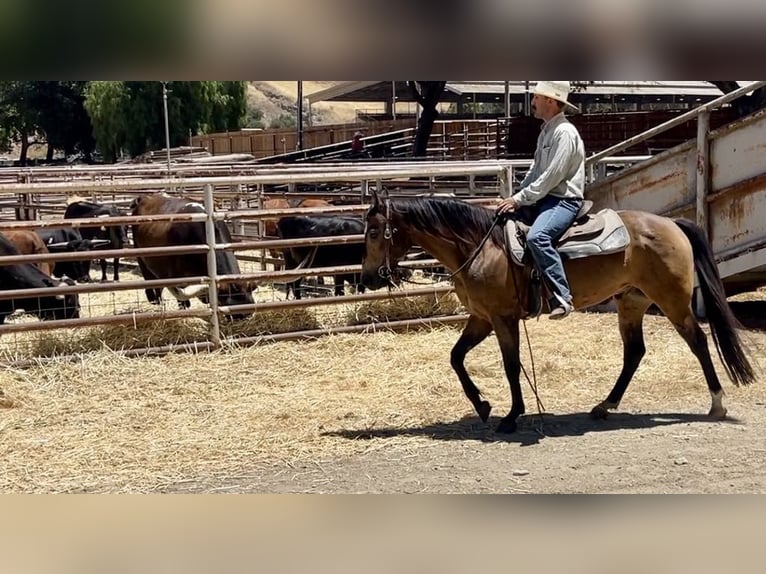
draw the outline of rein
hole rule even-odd
[[[496,214],[492,224],[488,231],[474,251],[464,264],[463,264],[455,271],[449,275],[447,279],[451,280],[459,273],[473,262],[489,238],[495,226],[504,218],[500,213]]]

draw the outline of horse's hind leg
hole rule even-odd
[[[724,419],[728,410],[722,404],[723,391],[712,361],[706,336],[694,315],[691,303],[691,293],[684,293],[664,291],[662,296],[654,299],[656,303],[671,322],[677,331],[683,338],[701,365],[712,400],[709,416],[716,419]]]
[[[691,350],[700,362],[712,400],[709,416],[716,419],[722,419],[726,417],[727,411],[722,402],[723,390],[713,364],[708,345],[707,338],[694,315],[690,304],[683,317],[670,318],[673,325],[687,343]]]
[[[606,399],[594,407],[591,411],[591,417],[602,419],[607,417],[608,411],[617,408],[645,353],[645,348],[642,325],[644,316],[651,303],[640,291],[633,289],[615,297],[618,315],[620,333],[623,341],[623,365],[619,376],[613,388]]]
[[[451,365],[457,374],[467,397],[471,402],[483,422],[488,420],[491,409],[490,403],[481,399],[480,391],[473,382],[465,369],[464,360],[468,352],[474,348],[485,339],[492,332],[492,325],[488,322],[471,315],[460,337],[451,351]]]

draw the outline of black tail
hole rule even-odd
[[[734,316],[728,303],[712,250],[703,230],[693,222],[678,218],[675,222],[691,242],[698,279],[707,316],[716,348],[729,378],[736,385],[753,383],[755,379],[753,368],[749,361],[744,347],[737,331],[743,328]]]

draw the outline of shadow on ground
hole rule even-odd
[[[349,429],[322,433],[323,436],[332,436],[355,440],[421,436],[444,441],[461,440],[473,440],[485,442],[499,442],[518,443],[523,446],[538,444],[542,439],[550,438],[580,436],[593,432],[597,432],[640,429],[649,429],[673,425],[693,423],[716,423],[739,424],[739,420],[731,418],[719,422],[701,414],[677,413],[635,414],[625,413],[613,413],[605,420],[593,420],[588,413],[526,415],[519,418],[518,430],[511,434],[503,434],[494,432],[502,417],[491,417],[487,423],[483,423],[475,416],[465,418],[459,421],[412,427],[388,427],[357,429]]]
[[[729,304],[735,316],[745,328],[766,331],[766,301],[757,301],[734,301]]]

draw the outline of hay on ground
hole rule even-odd
[[[346,320],[348,325],[356,325],[377,322],[386,322],[457,314],[461,309],[461,305],[454,292],[446,294],[422,295],[416,297],[369,301],[359,305],[350,311]]]

